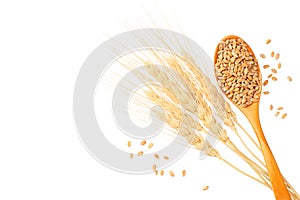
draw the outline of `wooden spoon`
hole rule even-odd
[[[259,117],[259,98],[258,101],[253,103],[250,105],[245,107],[245,106],[238,105],[232,101],[231,102],[238,107],[241,112],[245,115],[251,124],[254,130],[259,141],[266,165],[269,175],[273,190],[276,200],[291,200],[290,195],[286,187],[286,185],[273,155],[264,135],[260,122]],[[225,41],[229,39],[242,39],[237,36],[230,35],[223,38],[222,41]],[[217,62],[219,47],[217,47],[214,58],[214,64],[218,63]],[[249,45],[246,46],[247,50],[252,53],[252,57],[256,60],[255,55]],[[261,74],[258,65],[258,73],[261,78]],[[219,79],[215,73],[217,80]],[[258,85],[261,87],[261,84]]]

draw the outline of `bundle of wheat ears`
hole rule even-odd
[[[270,179],[264,162],[261,158],[261,150],[256,138],[253,137],[239,121],[230,104],[225,99],[221,91],[204,69],[195,61],[195,57],[183,49],[180,55],[174,53],[173,49],[151,49],[151,48],[139,53],[130,53],[130,59],[124,60],[120,59],[120,64],[130,71],[134,69],[134,66],[143,66],[143,71],[139,72],[134,72],[136,76],[145,83],[157,83],[155,84],[145,84],[142,89],[144,95],[139,97],[135,103],[139,106],[146,107],[155,104],[161,107],[163,111],[159,110],[155,111],[159,120],[168,126],[163,131],[167,134],[175,136],[179,134],[195,149],[205,153],[208,156],[216,158],[233,168],[244,175],[271,189]],[[216,139],[226,148],[232,152],[247,165],[253,170],[251,174],[245,171],[244,168],[238,167],[227,159],[223,152],[218,150],[215,146],[205,139],[208,135]],[[285,180],[289,192],[292,199],[300,199],[295,189]],[[211,66],[211,71],[213,71],[214,66]],[[143,115],[148,113],[139,113]]]

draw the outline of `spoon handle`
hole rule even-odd
[[[269,174],[270,180],[276,200],[291,200],[291,198],[286,186],[285,182],[280,171],[272,152],[268,144],[263,132],[258,115],[258,105],[257,107],[257,114],[252,113],[252,116],[251,114],[247,116],[248,119],[252,125],[254,129],[260,144],[268,172]]]

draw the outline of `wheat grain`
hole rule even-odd
[[[264,65],[263,68],[266,69],[270,67],[270,65]]]
[[[151,142],[148,146],[148,149],[151,149],[152,148],[154,144],[152,143]]]
[[[209,188],[209,186],[205,186],[201,189],[204,191],[208,190]]]
[[[271,39],[267,39],[266,42],[266,44],[270,44],[271,43]]]
[[[164,170],[161,170],[160,173],[161,176],[165,175],[164,174]]]
[[[152,170],[155,171],[157,170],[157,167],[155,163],[152,167]]]
[[[284,113],[281,118],[283,119],[287,117],[287,113]]]
[[[146,144],[146,140],[142,140],[144,141],[141,141],[141,146],[145,145]]]
[[[266,80],[263,82],[263,86],[266,86],[268,84],[268,80]]]
[[[270,70],[275,74],[277,74],[277,70],[273,68]]]
[[[280,63],[278,63],[277,68],[280,69],[281,69],[282,64]]]
[[[170,176],[174,177],[175,176],[174,172],[170,170],[169,172]]]

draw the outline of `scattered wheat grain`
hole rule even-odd
[[[271,53],[271,57],[274,57],[275,54],[273,50]]]
[[[263,94],[267,95],[271,92],[268,91],[264,91]]]
[[[139,156],[141,156],[145,153],[143,151],[139,151],[137,154]]]
[[[158,154],[154,154],[154,157],[157,159],[159,159],[159,155]]]
[[[142,140],[144,141],[141,141],[141,144],[142,146],[146,144],[146,140]]]
[[[265,54],[260,54],[261,58],[265,59],[266,58]]]
[[[266,80],[263,82],[263,86],[266,86],[268,84],[268,80]]]
[[[281,69],[281,63],[278,63],[277,68],[280,69]]]
[[[185,177],[186,175],[186,170],[183,170],[182,172],[182,176]]]
[[[150,143],[148,146],[149,150],[150,149],[153,147],[153,143]]]
[[[269,108],[271,109],[269,110],[273,110],[273,105],[271,104]]]
[[[279,80],[275,77],[272,77],[273,82],[274,81],[275,81]]]
[[[161,170],[160,173],[161,176],[165,175],[164,174],[164,170]]]
[[[281,118],[283,119],[287,117],[287,113],[284,113]]]
[[[131,147],[131,141],[128,141],[127,144],[128,147]]]
[[[270,67],[270,65],[264,65],[263,68],[266,69]]]
[[[157,169],[157,167],[155,163],[152,167],[153,171],[156,171]]]
[[[277,70],[273,68],[273,69],[270,70],[275,74],[277,74]]]
[[[266,42],[266,44],[270,44],[271,43],[271,39],[267,39]]]
[[[174,172],[170,170],[169,173],[173,178],[175,176]]]
[[[280,113],[281,112],[276,112],[275,115],[276,118]]]
[[[283,107],[278,107],[277,110],[283,110]]]
[[[167,156],[162,157],[166,160],[168,160],[170,158]]]
[[[277,61],[280,57],[280,54],[278,52],[275,56],[275,58]]]
[[[270,78],[274,75],[272,74],[270,74],[266,77],[269,78]]]
[[[292,82],[290,81],[292,81],[292,77],[291,76],[287,76],[288,81]]]
[[[205,186],[201,189],[204,191],[208,190],[209,188],[209,186]]]

